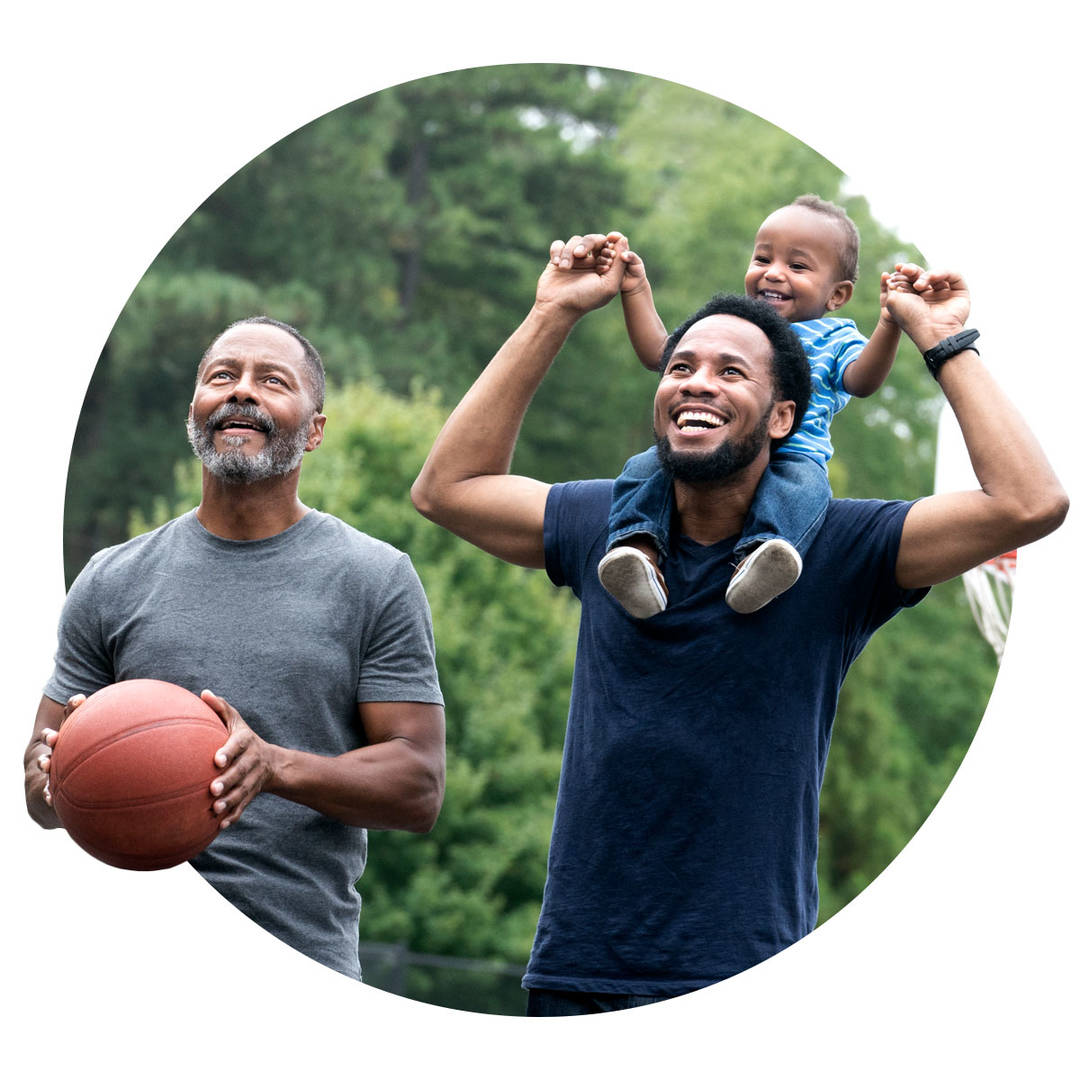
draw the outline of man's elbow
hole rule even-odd
[[[422,788],[415,793],[409,804],[409,812],[407,820],[402,827],[405,831],[421,834],[430,833],[436,824],[442,807],[444,792],[444,783],[441,777],[432,774],[425,781]]]
[[[1034,542],[1048,535],[1062,525],[1066,518],[1070,504],[1069,496],[1060,485],[1056,484],[1044,491],[1040,499],[1019,507],[1016,513],[1016,526],[1019,535],[1016,546],[1020,546]]]
[[[438,478],[426,464],[410,488],[410,496],[413,506],[422,516],[439,524],[444,524],[447,515],[451,510],[450,488],[440,482]]]
[[[426,478],[425,473],[421,472],[410,488],[410,498],[415,509],[425,518],[434,519],[436,512],[436,503],[432,486]]]

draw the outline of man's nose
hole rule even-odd
[[[239,401],[258,401],[258,384],[251,372],[242,372],[235,383],[230,398]]]
[[[714,396],[719,382],[715,371],[707,364],[701,364],[686,378],[681,382],[681,389],[684,394],[695,396]]]
[[[767,279],[775,281],[783,279],[783,271],[782,267],[779,263],[773,262],[766,267],[765,276]]]

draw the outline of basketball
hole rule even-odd
[[[173,866],[199,854],[219,831],[208,786],[220,771],[212,759],[228,735],[223,721],[203,700],[180,686],[156,680],[136,679],[110,685],[89,696],[62,724],[52,754],[49,776],[52,805],[60,821],[75,842],[98,860],[123,869],[152,870]]]

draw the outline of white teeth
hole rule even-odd
[[[679,414],[675,421],[680,430],[691,424],[697,426],[701,425],[712,428],[721,426],[725,421],[710,412],[691,410],[687,410]]]

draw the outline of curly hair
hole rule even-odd
[[[788,322],[766,302],[740,294],[718,293],[669,334],[660,362],[661,378],[673,352],[684,335],[697,322],[714,315],[729,315],[746,320],[761,329],[770,343],[772,351],[771,368],[773,383],[773,401],[793,401],[795,405],[795,416],[789,435],[798,429],[808,406],[811,394],[810,368],[800,341]],[[778,445],[785,440],[777,440],[774,445]]]

